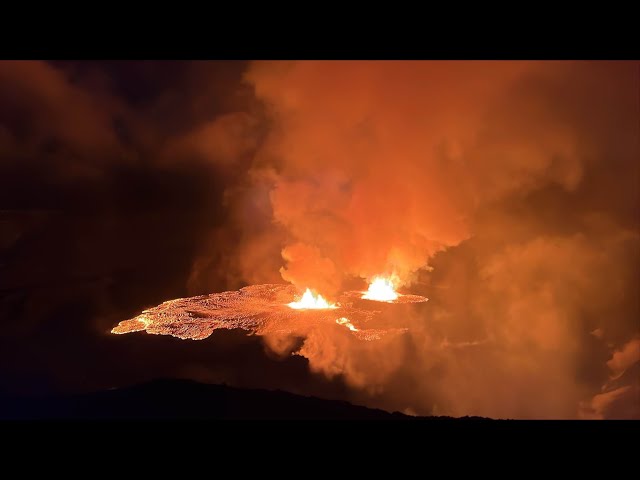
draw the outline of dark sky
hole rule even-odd
[[[639,418],[640,308],[640,64],[635,62],[450,62],[0,61],[0,390],[35,393],[96,390],[162,377],[181,377],[245,387],[277,388],[413,413],[529,418]],[[236,331],[219,331],[201,342],[144,334],[110,335],[112,326],[168,299],[236,289],[249,284],[285,282],[322,291],[327,296],[392,270],[405,290],[431,298],[426,311],[403,318],[410,331],[398,341],[362,344],[318,332],[300,340],[300,355],[278,355],[277,339],[262,339]]]

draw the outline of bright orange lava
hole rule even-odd
[[[336,319],[336,323],[343,326],[347,327],[350,330],[356,332],[360,330],[354,326],[349,320],[349,319],[345,317],[341,317],[341,318]]]
[[[288,306],[294,309],[332,309],[339,308],[334,304],[329,304],[319,293],[316,298],[308,287],[300,300],[289,303]]]
[[[397,299],[399,295],[394,288],[393,282],[389,279],[381,277],[375,277],[369,286],[368,291],[363,294],[362,298],[364,299],[380,301],[392,301]]]
[[[362,297],[362,292],[344,292],[332,305],[322,298],[307,294],[307,299],[311,297],[314,308],[292,308],[289,304],[293,298],[299,298],[293,285],[287,284],[250,285],[237,291],[229,291],[167,301],[155,307],[149,308],[136,317],[122,321],[111,330],[113,334],[122,334],[143,331],[157,335],[169,335],[182,339],[203,340],[219,329],[242,329],[257,335],[267,335],[272,332],[291,331],[304,336],[313,328],[330,323],[337,324],[360,340],[368,341],[377,340],[388,334],[397,334],[407,330],[387,325],[383,328],[367,328],[367,323],[382,312],[371,308],[373,305],[354,306],[353,299]],[[411,303],[426,302],[427,298],[413,295],[399,295],[398,300],[388,303]],[[308,304],[300,298],[295,304]]]

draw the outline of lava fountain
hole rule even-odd
[[[380,301],[395,301],[398,297],[398,293],[394,290],[394,285],[391,279],[380,277],[375,277],[367,290],[362,297],[364,299]]]
[[[393,304],[418,303],[428,302],[428,298],[419,295],[405,294],[401,294],[395,290],[395,286],[399,279],[394,274],[391,277],[377,276],[372,279],[367,291],[350,291],[343,294],[346,297],[356,299]]]
[[[300,300],[289,303],[288,302],[288,306],[294,309],[335,309],[339,307],[334,304],[329,304],[319,293],[316,297],[308,287]]]

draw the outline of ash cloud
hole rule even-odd
[[[574,418],[581,415],[579,404],[594,395],[607,378],[607,357],[639,333],[640,308],[636,291],[639,277],[639,67],[637,62],[262,62],[252,64],[246,74],[272,125],[255,155],[247,195],[238,194],[240,204],[254,203],[272,221],[247,225],[247,239],[238,245],[238,258],[252,257],[252,269],[240,273],[249,282],[263,282],[278,267],[283,278],[301,288],[312,287],[329,296],[377,274],[397,274],[405,287],[432,299],[428,311],[411,316],[412,326],[405,340],[394,345],[370,344],[377,352],[369,355],[355,341],[331,338],[330,332],[307,337],[299,353],[307,358],[312,369],[332,377],[340,374],[354,389],[353,398],[383,407],[419,412],[521,418]]]

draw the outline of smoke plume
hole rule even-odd
[[[402,287],[431,298],[429,306],[407,312],[401,321],[412,324],[406,336],[363,345],[348,336],[335,337],[332,330],[310,332],[299,351],[314,371],[345,378],[359,401],[413,412],[529,418],[572,418],[581,415],[579,405],[594,395],[606,380],[606,358],[639,333],[640,308],[636,291],[639,275],[639,77],[638,62],[257,62],[245,73],[269,125],[254,154],[249,173],[229,198],[236,227],[244,233],[235,250],[240,278],[249,284],[274,280],[274,272],[301,289],[309,287],[331,297],[353,284],[362,285],[376,275],[395,275]],[[608,364],[616,373],[629,367],[626,353],[617,353]]]

